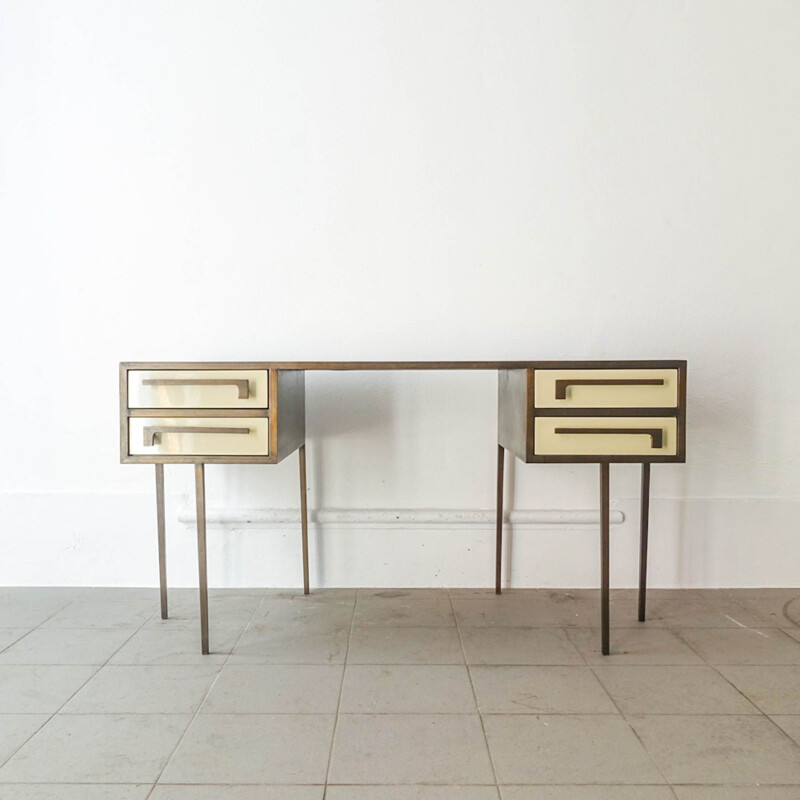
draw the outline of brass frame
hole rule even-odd
[[[167,595],[164,496],[164,464],[192,463],[195,471],[202,653],[209,653],[204,464],[277,464],[297,449],[299,460],[303,576],[304,594],[309,594],[308,522],[305,435],[305,398],[304,379],[306,371],[385,370],[497,370],[499,379],[495,565],[495,593],[502,593],[504,463],[507,448],[525,463],[599,463],[601,475],[601,603],[602,653],[609,654],[609,624],[610,517],[609,500],[610,463],[642,463],[641,527],[639,593],[639,621],[645,620],[650,477],[650,463],[685,462],[686,418],[686,360],[628,361],[510,361],[282,362],[121,362],[120,367],[120,463],[151,463],[156,467],[157,517],[162,618],[168,618]],[[675,369],[678,373],[678,400],[675,408],[537,408],[534,403],[535,371],[554,369]],[[596,455],[540,455],[535,454],[534,418],[547,416],[565,419],[585,417],[676,417],[678,440],[676,455],[622,456]],[[269,456],[219,456],[129,455],[129,419],[136,417],[216,417],[220,418],[269,417]],[[133,370],[239,370],[268,370],[269,408],[185,408],[133,409],[128,406],[128,371]],[[565,394],[567,385],[586,383],[605,385],[663,385],[663,380],[645,379],[596,379],[560,380],[556,389]],[[242,400],[242,380],[186,379],[192,384],[235,384]],[[620,433],[643,433],[651,436],[655,447],[661,429],[619,429]],[[594,429],[581,429],[580,433],[591,433]]]

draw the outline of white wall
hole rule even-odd
[[[154,584],[156,577],[152,468],[117,464],[117,364],[120,360],[676,358],[689,359],[689,463],[653,468],[653,585],[800,585],[800,331],[798,261],[800,238],[800,5],[789,0],[668,2],[487,0],[124,2],[1,0],[0,5],[0,195],[2,466],[0,584]],[[494,483],[496,379],[491,373],[377,374],[310,374],[307,379],[311,507],[343,514],[313,529],[313,581],[330,585],[487,585],[492,579],[491,509]],[[212,583],[296,586],[300,576],[295,455],[278,467],[209,467],[209,504],[222,522],[210,530]],[[514,465],[508,503],[520,516],[511,536],[513,585],[597,585],[597,531],[578,511],[597,509],[597,467]],[[196,582],[189,468],[168,468],[170,580],[176,585]],[[637,469],[622,465],[611,472],[616,511],[613,578],[617,586],[635,583]],[[401,509],[393,525],[358,518],[362,509]],[[448,508],[475,511],[462,521]],[[536,514],[554,509],[560,522]]]

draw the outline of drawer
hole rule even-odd
[[[269,419],[264,417],[132,417],[128,419],[129,429],[129,455],[224,456],[269,456]]]
[[[268,408],[268,370],[129,370],[128,375],[128,408]]]
[[[534,455],[637,456],[676,456],[678,440],[677,431],[677,419],[672,417],[536,417],[534,421]]]
[[[538,408],[670,408],[678,406],[678,369],[564,369],[560,370],[536,370],[534,384],[534,405]]]

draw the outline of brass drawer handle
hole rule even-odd
[[[555,428],[554,433],[559,434],[630,434],[649,435],[651,438],[651,446],[656,449],[663,448],[663,430],[660,428]]]
[[[143,433],[144,447],[154,446],[156,442],[156,436],[162,433],[195,433],[218,434],[250,434],[250,428],[215,427],[183,426],[144,426]]]
[[[555,398],[565,400],[568,386],[587,385],[593,385],[614,386],[623,385],[627,386],[642,385],[654,386],[659,385],[664,385],[664,379],[557,379],[555,382]]]
[[[238,399],[245,400],[249,399],[249,380],[244,379],[159,379],[145,379],[142,381],[143,385],[156,386],[234,386],[238,389]]]

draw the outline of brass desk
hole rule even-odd
[[[164,463],[192,463],[195,471],[202,653],[209,653],[204,465],[208,463],[276,464],[298,449],[299,454],[304,592],[309,593],[305,436],[305,372],[324,370],[494,370],[499,374],[495,591],[501,593],[501,562],[503,542],[503,482],[506,449],[526,463],[599,463],[601,472],[601,618],[603,654],[609,654],[609,469],[612,462],[634,462],[642,464],[639,602],[639,621],[645,619],[650,463],[685,462],[686,414],[686,362],[681,360],[655,361],[313,362],[216,362],[202,363],[128,362],[120,363],[120,462],[155,464],[159,562],[162,618],[168,617],[165,546]]]

